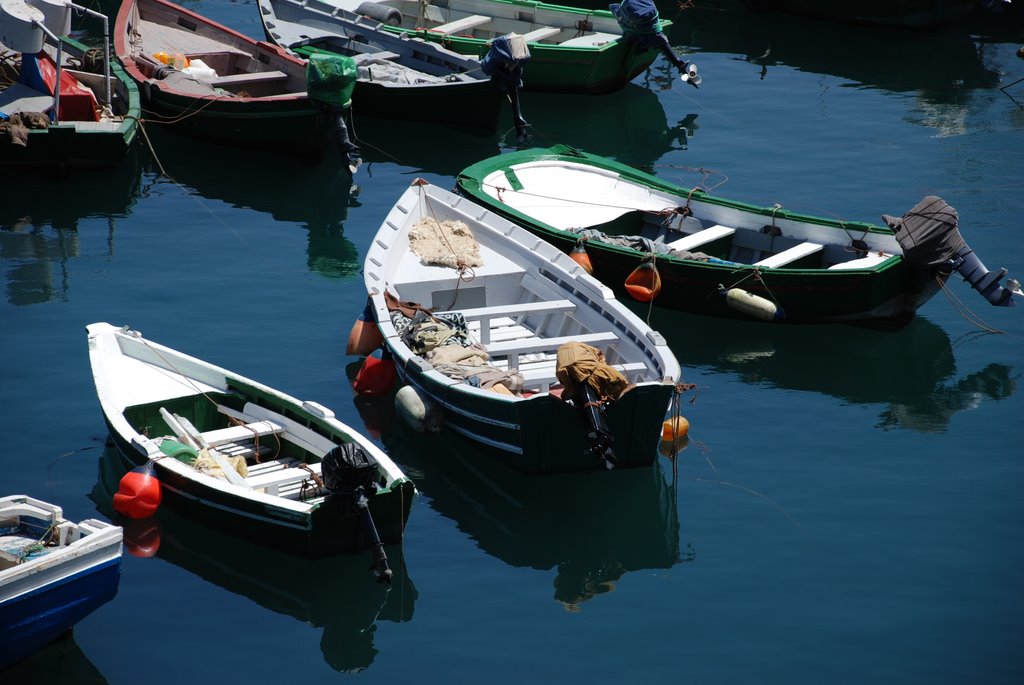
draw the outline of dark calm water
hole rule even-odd
[[[357,402],[349,384],[360,360],[343,354],[348,331],[365,301],[360,262],[386,211],[417,175],[450,188],[462,167],[514,145],[512,136],[483,139],[390,123],[356,126],[367,162],[356,176],[356,196],[336,163],[308,168],[283,159],[216,149],[152,132],[160,168],[145,148],[118,170],[55,181],[7,173],[0,189],[0,433],[0,492],[25,493],[60,503],[71,518],[110,517],[109,495],[120,474],[105,468],[103,423],[92,385],[83,327],[94,320],[129,324],[154,339],[334,409],[343,420],[372,432],[420,487],[403,546],[389,550],[399,579],[389,591],[373,584],[367,555],[306,562],[248,546],[163,511],[155,524],[132,525],[126,535],[151,557],[125,555],[118,597],[78,625],[74,637],[3,675],[4,682],[116,683],[335,682],[349,673],[364,682],[423,682],[1016,683],[1024,681],[1024,495],[1021,371],[1024,309],[994,309],[954,277],[951,292],[995,334],[984,332],[940,293],[906,330],[885,333],[846,327],[779,328],[698,318],[655,309],[650,322],[667,335],[697,393],[683,411],[691,423],[691,444],[674,468],[666,459],[654,470],[526,481],[479,465],[474,450],[450,437],[415,438],[394,423],[387,404]],[[699,91],[671,79],[663,60],[620,94],[597,98],[523,95],[523,108],[538,144],[567,143],[643,166],[683,184],[697,183],[693,167],[717,171],[720,195],[854,220],[904,213],[926,194],[938,194],[959,210],[962,233],[988,266],[1024,276],[1024,69],[1021,22],[974,23],[924,35],[849,27],[745,12],[725,2],[677,16],[669,38],[697,61],[705,82]],[[188,2],[189,6],[256,37],[261,29],[254,3]]]

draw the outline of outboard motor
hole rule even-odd
[[[681,59],[672,48],[661,27],[659,12],[653,0],[624,0],[620,3],[615,3],[608,6],[623,31],[623,40],[643,49],[656,48],[667,59],[682,72],[680,80],[698,88],[702,80],[693,64]]]
[[[904,252],[904,258],[910,266],[923,269],[932,268],[944,269],[947,275],[955,270],[976,290],[995,306],[1014,306],[1013,295],[1023,296],[1018,282],[1012,279],[1007,282],[1009,288],[1003,287],[999,282],[1007,273],[1006,269],[990,272],[963,239],[958,229],[958,214],[954,208],[937,196],[927,196],[901,218],[883,214],[882,219],[893,231]]]
[[[391,584],[392,572],[388,566],[387,557],[369,509],[367,493],[374,490],[373,480],[376,470],[363,449],[355,443],[346,443],[332,449],[322,460],[321,471],[325,487],[329,492],[327,499],[334,501],[341,500],[346,507],[347,514],[360,508],[368,532],[375,548],[374,562],[371,566],[379,582]]]
[[[587,382],[580,383],[577,397],[586,427],[586,435],[592,444],[586,453],[593,456],[596,463],[601,464],[608,470],[615,469],[618,463],[612,447],[613,437],[606,424],[602,405],[596,391]]]
[[[343,55],[331,55],[318,53],[310,56],[307,62],[306,77],[307,92],[310,100],[318,110],[329,122],[339,145],[341,153],[345,156],[350,172],[354,174],[362,162],[359,148],[350,139],[345,120],[345,111],[349,106],[357,78],[357,68],[353,59]]]
[[[494,39],[482,60],[481,66],[484,73],[491,77],[492,82],[496,83],[502,91],[507,93],[512,105],[514,122],[518,139],[522,141],[525,137],[527,124],[521,112],[519,97],[519,92],[523,84],[523,72],[524,66],[531,56],[526,43],[521,34],[511,33]]]

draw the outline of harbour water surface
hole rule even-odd
[[[447,434],[423,438],[396,424],[389,403],[361,400],[350,387],[360,359],[344,355],[348,330],[365,303],[361,260],[386,211],[416,176],[451,189],[462,167],[515,146],[509,114],[501,137],[475,138],[436,128],[378,122],[356,125],[366,161],[351,184],[338,162],[317,166],[205,146],[148,127],[156,156],[143,146],[119,169],[56,180],[8,173],[0,190],[0,435],[0,492],[28,494],[60,504],[71,518],[113,517],[109,498],[119,476],[106,457],[105,430],[89,371],[84,325],[98,320],[131,325],[148,337],[306,399],[316,400],[377,439],[419,487],[403,546],[389,549],[397,579],[390,589],[374,584],[368,555],[309,562],[253,547],[163,510],[154,521],[129,525],[119,594],[61,642],[1,676],[5,682],[124,683],[304,682],[395,682],[1016,683],[1024,681],[1024,462],[1021,379],[1024,308],[992,308],[957,277],[903,331],[885,332],[847,327],[778,327],[707,319],[633,305],[668,338],[695,390],[683,410],[692,425],[689,449],[652,470],[528,480],[484,466],[474,448]],[[745,12],[736,3],[706,2],[684,12],[662,1],[662,14],[675,20],[669,39],[699,65],[704,81],[698,91],[676,80],[663,59],[621,93],[594,98],[523,94],[523,109],[537,145],[565,143],[634,164],[686,186],[706,179],[719,195],[866,222],[906,212],[925,195],[938,194],[959,211],[961,233],[987,265],[1024,277],[1024,62],[1015,55],[1024,42],[1020,23],[975,22],[928,33],[885,31]],[[186,6],[261,38],[255,3],[203,0]]]

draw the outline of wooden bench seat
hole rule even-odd
[[[575,306],[570,300],[564,300],[543,301],[492,306],[460,310],[458,313],[462,314],[467,322],[477,321],[481,323],[477,332],[479,343],[486,345],[492,342],[491,338],[492,328],[506,327],[516,324],[519,317],[530,314],[541,313],[551,313],[574,310]],[[505,319],[512,319],[506,323]]]
[[[803,242],[788,249],[754,263],[754,266],[766,268],[777,268],[781,267],[818,252],[823,249],[823,245],[811,242]]]
[[[525,370],[520,369],[520,373],[524,380],[524,388],[539,388],[541,392],[545,392],[549,390],[550,386],[559,382],[555,373],[555,366],[553,361],[549,366]],[[642,362],[632,362],[623,364],[612,364],[611,366],[623,373],[629,378],[630,372],[641,372],[648,368],[646,364]]]
[[[479,15],[472,15],[454,21],[431,28],[430,31],[448,35],[456,34],[464,32],[492,21],[490,17]]]
[[[484,346],[491,357],[503,355],[507,357],[508,368],[517,367],[519,355],[556,350],[562,345],[569,342],[579,342],[589,344],[595,344],[616,342],[618,339],[612,331],[586,334],[573,335],[549,338],[536,338],[495,343]]]
[[[208,445],[212,447],[218,447],[224,444],[241,442],[246,440],[250,440],[267,435],[278,434],[284,431],[283,426],[265,420],[203,432],[202,434]]]
[[[731,236],[736,232],[734,228],[721,225],[714,225],[681,238],[665,244],[671,249],[681,251],[692,251],[696,248],[714,241]]]
[[[525,42],[538,42],[558,34],[562,29],[551,27],[541,27],[530,31],[522,35]]]
[[[246,85],[255,83],[274,82],[288,79],[288,75],[280,71],[267,71],[263,72],[250,72],[220,76],[214,79],[209,83],[216,87]]]
[[[254,489],[263,489],[268,495],[278,496],[283,487],[307,480],[315,484],[314,475],[320,476],[320,464],[309,464],[309,470],[300,466],[297,460],[290,459],[282,461],[264,464],[259,470],[255,467],[250,470],[250,475],[246,480],[247,485]]]

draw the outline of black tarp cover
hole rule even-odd
[[[904,252],[904,258],[910,265],[923,268],[938,266],[947,262],[967,246],[958,229],[958,214],[954,208],[937,196],[927,196],[901,217],[882,215],[883,221],[893,230],[898,241]]]

